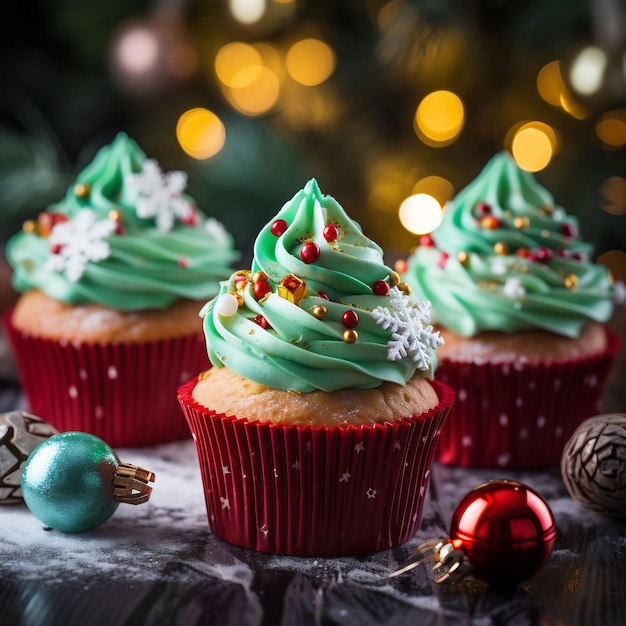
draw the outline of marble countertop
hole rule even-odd
[[[122,460],[155,471],[156,481],[150,502],[137,507],[122,503],[111,520],[93,531],[72,536],[48,529],[21,504],[0,506],[2,537],[0,544],[0,624],[44,626],[203,625],[352,625],[356,626],[393,625],[563,625],[616,626],[626,621],[626,525],[585,509],[568,496],[558,472],[491,472],[434,466],[419,533],[408,544],[376,554],[352,558],[324,559],[284,557],[259,553],[226,544],[209,532],[194,442],[187,440],[153,448],[116,450]],[[495,589],[468,577],[457,583],[437,585],[425,565],[391,580],[387,575],[410,561],[412,551],[422,540],[446,536],[451,516],[461,498],[475,486],[492,478],[513,478],[531,485],[548,501],[556,520],[558,535],[554,552],[543,569],[528,582],[508,590]],[[22,401],[18,388],[8,386],[0,392],[0,410],[19,408]]]

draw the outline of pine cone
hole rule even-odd
[[[561,460],[561,471],[564,483],[571,496],[585,506],[604,514],[617,517],[626,517],[626,413],[613,413],[592,417],[581,423],[567,443],[564,448]]]

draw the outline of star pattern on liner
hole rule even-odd
[[[228,465],[222,467],[223,474],[231,474],[231,473],[230,469]]]
[[[368,499],[374,499],[376,496],[377,492],[378,491],[370,487],[367,491],[366,494]]]
[[[359,454],[366,449],[362,441],[360,441],[355,445],[354,449],[357,454]]]
[[[111,250],[106,238],[114,234],[117,226],[116,222],[110,219],[98,220],[96,215],[91,209],[83,209],[73,218],[64,222],[57,223],[50,232],[49,240],[52,252],[44,266],[47,270],[64,274],[69,281],[76,282],[81,278],[88,263],[102,261],[110,256]]]
[[[158,229],[165,233],[172,230],[175,220],[191,223],[195,217],[194,209],[191,203],[185,199],[183,193],[187,185],[187,174],[181,171],[172,171],[164,174],[155,159],[146,159],[143,164],[141,173],[130,175],[130,181],[139,195],[136,205],[137,216],[144,219],[154,217]]]
[[[443,340],[438,331],[434,332],[430,322],[430,314],[431,306],[429,301],[417,301],[411,302],[408,297],[396,287],[392,287],[389,293],[391,306],[395,309],[392,313],[387,307],[378,306],[372,313],[374,320],[385,330],[389,330],[393,333],[387,344],[388,349],[387,356],[388,360],[395,361],[410,356],[417,365],[418,369],[427,370],[431,364],[428,349],[434,349],[443,344]]]
[[[348,471],[344,472],[339,480],[339,482],[343,482],[348,483],[350,478],[351,478],[351,475]]]
[[[298,460],[297,460],[291,465],[292,469],[299,470],[300,468],[300,464]]]
[[[220,497],[220,500],[223,511],[225,509],[230,509],[230,506],[228,498],[222,497]]]

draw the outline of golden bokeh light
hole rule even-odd
[[[615,249],[616,250],[611,250],[604,253],[598,258],[596,262],[605,265],[609,270],[612,281],[626,281],[626,252]]]
[[[414,129],[419,138],[425,143],[433,147],[442,147],[450,144],[457,138],[463,129],[465,114],[463,103],[457,95],[449,91],[442,90],[433,92],[423,98],[416,110],[414,121]]]
[[[176,135],[179,143],[184,152],[193,158],[201,160],[212,157],[221,150],[225,142],[226,135],[225,128],[221,120],[212,112],[203,108],[196,108],[187,111],[180,116],[176,129]]]
[[[218,78],[225,86],[233,88],[239,88],[244,87],[255,81],[258,77],[261,71],[263,64],[262,57],[259,51],[252,46],[241,42],[232,42],[222,47],[217,53],[215,59],[215,70]]]
[[[412,192],[414,194],[419,194],[421,193],[429,195],[435,198],[442,207],[454,196],[455,190],[451,182],[444,178],[439,176],[434,175],[432,176],[428,176],[418,181],[414,186]]]
[[[545,168],[549,163],[558,147],[558,140],[555,131],[549,126],[540,122],[530,122],[523,125],[516,130],[511,142],[511,152],[519,167],[530,172],[536,172]]]
[[[418,193],[405,199],[400,206],[399,211],[399,219],[405,229],[412,233],[420,235],[427,234],[433,231],[441,222],[443,215],[442,209],[440,203],[433,197],[424,193]]]
[[[245,115],[255,116],[264,114],[271,110],[277,102],[280,94],[280,83],[275,73],[267,67],[262,66],[258,66],[259,71],[254,80],[240,87],[227,89],[227,97],[232,106]]]
[[[336,60],[334,51],[325,42],[312,38],[308,38],[297,42],[290,47],[286,56],[286,67],[289,74],[296,82],[306,86],[313,86],[321,84],[331,76],[335,69]]]
[[[608,147],[620,147],[626,145],[626,109],[608,112],[601,116],[596,125],[596,133],[600,140]]]
[[[604,181],[599,188],[601,199],[601,208],[608,213],[615,215],[622,215],[626,213],[626,179],[617,176],[613,176]]]
[[[541,97],[547,102],[555,106],[561,106],[561,94],[567,91],[567,87],[564,81],[561,73],[559,61],[552,61],[543,67],[539,72],[537,78],[537,89]]]

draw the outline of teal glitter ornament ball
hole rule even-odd
[[[154,473],[132,465],[121,462],[110,446],[96,436],[81,432],[65,432],[51,437],[36,447],[25,462],[22,473],[22,490],[24,501],[32,513],[50,528],[68,533],[77,533],[92,529],[107,521],[116,510],[120,502],[139,504],[148,501],[151,490],[147,483],[154,480]]]

